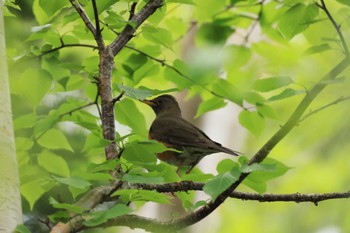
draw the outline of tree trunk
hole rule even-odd
[[[3,6],[3,2],[0,0],[0,101],[0,176],[0,232],[13,232],[13,231],[17,225],[22,223],[22,217],[18,170],[16,158],[16,154],[13,129],[12,118],[11,104],[9,87],[8,76],[4,29]]]

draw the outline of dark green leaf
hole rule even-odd
[[[200,45],[204,44],[204,45],[208,44],[209,45],[217,44],[221,44],[225,43],[227,39],[234,31],[234,29],[229,26],[219,24],[214,21],[213,23],[205,23],[201,25],[197,33],[196,34],[196,42]]]
[[[286,76],[276,76],[278,77],[273,77],[261,79],[256,80],[253,85],[253,89],[257,91],[264,92],[266,92],[271,91],[290,84],[294,82],[293,81],[290,77]]]
[[[29,229],[23,224],[19,224],[21,225],[17,225],[17,226],[14,233],[31,233]]]

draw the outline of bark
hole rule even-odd
[[[8,76],[6,53],[4,27],[4,21],[2,8],[3,4],[0,0],[0,101],[0,176],[0,232],[13,232],[13,231],[17,225],[22,223],[21,203],[19,185],[19,179],[13,130],[11,105]]]

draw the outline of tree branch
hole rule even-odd
[[[120,51],[128,42],[133,36],[138,27],[150,16],[159,8],[163,5],[163,0],[151,0],[136,14],[134,14],[130,21],[132,22],[124,27],[123,31],[119,34],[119,35],[110,45],[111,50],[114,56],[120,52]]]
[[[96,34],[96,29],[89,17],[86,13],[83,8],[77,0],[69,0],[80,16],[88,29],[89,29],[95,37]]]
[[[43,53],[38,56],[39,57],[41,57],[48,54],[59,50],[64,48],[71,47],[85,47],[89,48],[98,49],[98,47],[93,45],[85,44],[64,44],[62,40],[61,42],[61,46],[48,50],[41,52]]]
[[[316,109],[312,111],[307,114],[306,114],[300,119],[299,123],[303,121],[307,118],[314,114],[315,114],[327,108],[337,104],[344,101],[349,100],[350,100],[350,97],[341,97],[333,101],[328,104]]]
[[[102,49],[105,47],[101,32],[102,30],[100,29],[99,16],[98,9],[96,4],[96,0],[92,0],[92,4],[94,13],[96,29],[96,31],[94,35],[94,37],[97,43],[99,48]]]
[[[316,2],[316,5],[325,12],[327,16],[333,25],[336,31],[339,36],[344,52],[347,57],[350,56],[348,47],[343,35],[342,30],[341,32],[340,27],[334,19],[330,12],[329,11],[324,1],[325,0],[320,0],[321,4],[320,4]]]

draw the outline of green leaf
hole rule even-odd
[[[205,184],[203,188],[203,191],[209,195],[210,195],[213,200],[215,200],[218,196],[235,182],[239,179],[240,173],[239,168],[235,168],[230,171],[222,173],[216,176]]]
[[[253,89],[260,92],[266,92],[274,90],[290,84],[294,82],[293,81],[290,77],[286,76],[276,76],[278,77],[273,77],[256,80],[253,85]]]
[[[49,149],[65,149],[73,152],[73,150],[65,136],[61,131],[55,128],[48,130],[43,136],[38,139],[38,143],[42,146]]]
[[[64,178],[53,176],[54,179],[59,182],[66,185],[81,189],[84,189],[90,186],[91,184],[91,183],[79,177],[68,177]]]
[[[51,75],[46,71],[42,69],[28,69],[22,73],[20,77],[16,82],[17,87],[20,93],[31,103],[34,108],[38,107],[37,106],[41,101],[41,100],[50,89],[52,84]]]
[[[67,177],[70,175],[70,171],[68,165],[64,159],[51,151],[45,150],[43,152],[38,155],[38,164],[46,170],[51,173],[62,176]]]
[[[218,109],[222,108],[228,104],[222,99],[217,97],[214,97],[210,99],[205,101],[202,101],[199,106],[196,113],[195,118],[197,118],[204,114],[204,113]]]
[[[350,6],[350,2],[347,0],[335,0],[338,2],[344,5]]]
[[[15,233],[31,233],[29,229],[23,224],[19,224],[21,225],[17,225],[15,231]]]
[[[274,159],[270,158],[266,158],[261,164],[254,164],[249,166],[245,165],[243,165],[241,169],[245,172],[253,172],[242,182],[246,185],[256,191],[260,193],[262,193],[266,191],[266,183],[270,180],[281,176],[287,172],[291,168],[280,162]]]
[[[297,34],[304,31],[306,29],[307,29],[310,24],[313,23],[313,19],[318,15],[319,11],[319,9],[316,4],[305,5],[301,3],[298,3],[293,6],[288,10],[284,13],[280,19],[278,26],[282,33],[289,39],[293,37]]]
[[[207,45],[220,44],[224,44],[228,38],[234,31],[234,29],[230,26],[225,25],[221,25],[220,23],[214,21],[210,23],[205,23],[200,26],[196,34],[196,41],[198,45]]]
[[[235,103],[241,106],[242,106],[243,100],[242,95],[243,97],[243,95],[242,91],[241,91],[231,83],[228,81],[224,79],[219,79],[213,84],[212,89],[212,91]]]
[[[278,119],[278,115],[274,109],[270,106],[265,104],[259,104],[261,105],[257,105],[257,109],[258,113],[262,115],[265,118]]]
[[[68,210],[67,211],[79,214],[80,214],[89,209],[86,209],[80,206],[66,203],[61,203],[57,202],[54,198],[50,197],[49,200],[50,204],[55,208],[62,209]]]
[[[170,32],[167,30],[163,28],[157,27],[158,28],[148,25],[142,27],[142,34],[144,37],[146,39],[157,44],[160,44],[166,47],[167,48],[171,49],[172,47],[173,40]]]
[[[115,113],[117,121],[124,125],[125,125],[131,128],[133,132],[137,134],[146,136],[145,133],[147,132],[146,127],[146,123],[144,115],[140,112],[133,101],[129,99],[123,99],[115,105]]]
[[[47,181],[43,179],[35,179],[31,181],[23,184],[21,184],[21,194],[28,202],[30,206],[30,209],[33,209],[33,207],[36,202],[44,193],[48,191],[48,190],[43,188],[43,186]],[[35,190],[35,192],[32,191]]]
[[[254,112],[250,112],[250,111],[245,110],[241,112],[239,116],[239,120],[240,124],[250,131],[252,133],[257,136],[258,136],[261,134],[265,127],[265,120],[261,117],[259,113],[255,111]]]
[[[302,93],[305,93],[305,91],[300,90],[296,90],[289,88],[287,88],[277,95],[273,96],[267,100],[270,101],[274,101],[283,99],[298,95]]]
[[[154,141],[149,141],[147,142],[135,142],[129,143],[125,145],[125,149],[122,155],[122,157],[131,162],[135,164],[143,166],[148,165],[155,165],[157,160],[155,153],[163,152],[164,151],[168,149],[163,145]]]
[[[123,190],[119,190],[112,194],[112,196],[120,196],[122,200],[127,202],[132,201],[148,201],[165,204],[170,204],[170,199],[171,199],[168,195],[154,191],[148,190],[147,190],[125,189]]]
[[[39,6],[41,7],[42,11],[40,15],[36,14],[37,18],[40,23],[48,22],[52,17],[56,15],[63,9],[70,6],[70,3],[66,1],[56,0],[47,1],[45,0],[39,0]],[[38,10],[39,9],[35,10],[38,11]]]
[[[194,5],[196,4],[192,1],[194,0],[166,0],[166,2],[172,3],[170,2],[176,3],[180,3],[192,5]]]
[[[239,167],[238,164],[230,159],[225,159],[221,161],[220,160],[219,164],[218,164],[216,169],[219,174],[231,171],[231,170],[236,169]]]
[[[329,44],[320,44],[322,45],[313,46],[307,49],[303,52],[303,55],[306,56],[319,53],[323,52],[327,50],[330,50],[331,48]]]
[[[165,181],[164,180],[162,177],[157,177],[146,175],[149,173],[145,173],[143,174],[127,174],[123,175],[123,176],[122,180],[131,183],[137,183],[154,184],[159,184]]]
[[[96,226],[101,224],[111,219],[124,215],[128,214],[133,211],[132,210],[131,208],[123,204],[118,204],[113,207],[112,208],[105,211],[102,211],[94,212],[91,214],[90,215],[91,218],[83,222],[84,225],[90,227]]]
[[[125,92],[125,95],[137,100],[143,100],[151,96],[175,91],[178,90],[174,88],[165,90],[150,89],[146,87],[133,88],[131,87],[125,86],[121,84],[119,84],[117,85],[120,90]]]
[[[33,113],[29,113],[31,114],[24,115],[16,118],[13,123],[14,123],[14,130],[16,130],[28,128],[33,128],[36,123],[36,115]]]

